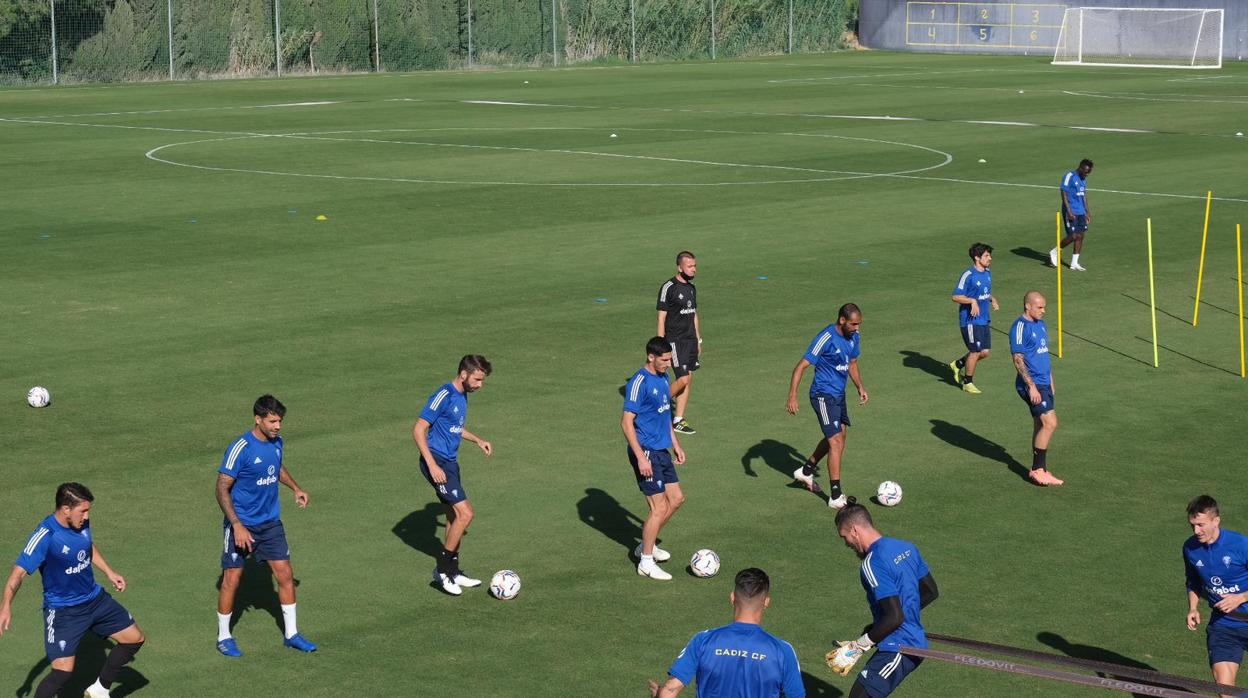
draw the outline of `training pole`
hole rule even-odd
[[[1206,209],[1202,234],[1202,240],[1198,271],[1198,279],[1195,297],[1195,306],[1193,316],[1193,327],[1197,325],[1201,288],[1203,277],[1203,268],[1205,259],[1208,225],[1210,215],[1211,203],[1211,190],[1207,194]]]
[[[1236,224],[1237,262],[1238,300],[1239,324],[1239,337],[1241,378],[1246,377],[1245,364],[1244,314],[1243,293],[1242,247],[1241,236],[1241,224]]]
[[[1058,251],[1058,262],[1056,266],[1057,280],[1056,279],[1057,311],[1057,356],[1062,359],[1063,335],[1062,325],[1063,321],[1062,304],[1062,269],[1061,249],[1062,227],[1061,212],[1059,211],[1055,214],[1056,226],[1056,248]]]
[[[1152,239],[1151,217],[1147,221],[1148,264],[1149,274],[1150,302],[1150,309],[1152,324],[1153,356],[1153,364],[1155,368],[1159,366],[1155,296]]]

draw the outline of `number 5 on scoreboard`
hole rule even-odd
[[[988,41],[988,28],[984,27],[978,28],[978,36],[980,41]]]

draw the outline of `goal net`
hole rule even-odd
[[[1091,65],[1137,67],[1221,68],[1222,59],[1223,9],[1132,8],[1080,7],[1066,8],[1053,61],[1056,65]]]

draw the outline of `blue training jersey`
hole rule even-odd
[[[802,698],[806,695],[795,651],[789,643],[768,633],[758,624],[734,622],[728,625],[699,632],[692,638],[670,667],[668,674],[688,686],[696,676],[698,698],[776,698],[783,695],[787,698]]]
[[[456,460],[465,424],[467,409],[467,394],[456,389],[451,381],[442,386],[430,396],[419,416],[431,425],[428,434],[429,449],[436,455],[449,460]]]
[[[1047,328],[1043,320],[1030,321],[1024,316],[1020,316],[1013,324],[1010,333],[1010,353],[1023,354],[1025,366],[1033,382],[1038,386],[1048,386],[1051,382],[1051,364],[1047,339]],[[1022,382],[1021,375],[1015,382]]]
[[[232,503],[240,521],[246,526],[250,527],[280,519],[280,505],[278,489],[282,465],[282,439],[279,435],[271,441],[255,436],[252,430],[247,430],[226,449],[218,472],[236,478],[231,491]]]
[[[827,327],[814,337],[804,355],[805,359],[815,367],[814,379],[810,391],[810,395],[821,394],[836,396],[844,396],[846,388],[850,362],[860,356],[859,333],[855,331],[848,339],[840,334],[835,323]]]
[[[1243,593],[1248,590],[1248,538],[1233,530],[1222,529],[1217,539],[1208,545],[1200,543],[1195,536],[1190,537],[1183,545],[1187,589],[1206,598],[1211,610],[1210,624],[1214,623],[1248,629],[1248,621],[1233,618],[1212,607],[1227,595]],[[1248,614],[1248,602],[1235,609],[1235,613]]]
[[[89,602],[104,590],[94,579],[92,567],[92,537],[88,522],[80,531],[61,525],[54,515],[49,515],[39,525],[29,538],[18,557],[15,564],[30,574],[40,570],[44,592],[44,606],[49,609],[57,609]]]
[[[1069,202],[1069,212],[1076,215],[1086,215],[1085,194],[1085,180],[1079,175],[1077,170],[1072,170],[1063,177],[1060,189],[1067,194],[1066,198]]]
[[[981,272],[972,266],[961,275],[958,282],[951,295],[961,295],[975,299],[979,307],[980,314],[973,317],[970,313],[970,304],[959,304],[959,323],[962,328],[968,325],[990,325],[990,317],[992,292],[991,285],[991,272],[987,269]]]
[[[634,424],[638,440],[643,449],[652,450],[669,449],[672,445],[670,406],[670,385],[666,375],[656,375],[643,366],[631,377],[626,385],[623,411],[635,414]]]
[[[888,537],[881,537],[869,549],[861,565],[860,579],[867,596],[874,622],[878,622],[883,614],[879,603],[881,599],[893,596],[898,597],[904,616],[901,626],[878,643],[880,650],[888,652],[897,652],[901,645],[922,648],[929,646],[921,620],[919,581],[929,574],[929,569],[914,543]]]

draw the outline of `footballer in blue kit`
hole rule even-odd
[[[983,392],[973,384],[974,372],[978,362],[989,357],[991,346],[990,315],[992,310],[999,310],[999,305],[992,293],[991,266],[993,247],[977,242],[971,246],[968,252],[973,265],[962,273],[952,293],[952,301],[959,305],[959,324],[961,336],[967,350],[965,355],[950,363],[956,379],[964,391],[974,395]]]
[[[94,496],[85,485],[69,481],[58,486],[55,497],[56,510],[42,521],[27,540],[6,583],[0,609],[0,635],[9,630],[12,619],[11,604],[24,578],[39,570],[43,586],[44,643],[51,670],[34,691],[35,698],[54,698],[71,678],[79,644],[88,631],[115,642],[96,681],[85,690],[85,698],[105,698],[123,667],[133,659],[146,640],[131,614],[95,581],[92,567],[99,567],[117,592],[125,592],[127,581],[108,565],[93,540],[89,520]]]
[[[1015,387],[1021,399],[1027,404],[1033,420],[1033,459],[1029,477],[1033,483],[1043,486],[1061,485],[1065,482],[1051,474],[1047,465],[1047,451],[1052,437],[1058,425],[1054,400],[1055,391],[1053,382],[1046,326],[1043,320],[1046,310],[1046,299],[1040,292],[1032,290],[1025,293],[1023,314],[1011,325],[1010,340],[1012,357],[1017,372]]]
[[[790,415],[798,412],[797,392],[805,370],[813,364],[815,368],[809,398],[823,436],[803,465],[794,471],[793,477],[812,491],[819,491],[814,479],[820,460],[827,456],[830,482],[828,506],[838,509],[846,505],[850,499],[842,492],[840,481],[841,467],[847,432],[850,423],[845,396],[847,381],[852,380],[857,389],[860,405],[866,405],[869,399],[859,372],[861,311],[854,303],[847,303],[839,308],[837,321],[821,330],[812,340],[804,354],[792,371],[786,408]]]
[[[860,656],[873,646],[877,648],[852,686],[848,698],[882,698],[891,694],[909,674],[921,664],[922,659],[900,653],[901,646],[927,648],[928,644],[920,612],[939,596],[938,587],[925,561],[915,545],[911,542],[883,536],[875,527],[869,512],[864,506],[854,503],[844,508],[835,516],[839,536],[861,559],[860,578],[872,615],[872,623],[862,636],[854,640],[840,642],[837,649],[828,653],[828,664],[837,672],[847,676]]]
[[[413,438],[419,450],[419,470],[434,489],[447,517],[446,538],[433,570],[434,584],[449,595],[460,596],[464,587],[478,587],[482,582],[465,574],[459,564],[459,552],[463,536],[475,513],[462,483],[457,457],[461,440],[466,439],[475,444],[489,457],[492,453],[492,444],[469,431],[465,426],[468,405],[467,395],[481,388],[485,379],[492,371],[492,364],[481,355],[471,354],[461,357],[455,377],[430,395],[413,427]]]
[[[621,425],[627,444],[628,458],[639,488],[646,499],[649,511],[642,528],[642,541],[633,551],[639,560],[637,574],[658,580],[670,580],[672,576],[656,564],[670,559],[670,553],[657,546],[658,535],[663,527],[685,500],[675,466],[684,463],[685,455],[676,437],[671,415],[670,387],[666,374],[671,366],[672,346],[664,337],[654,336],[646,343],[646,363],[626,382]]]
[[[789,643],[765,631],[761,625],[764,613],[770,603],[770,579],[762,569],[748,568],[737,573],[730,597],[734,610],[734,623],[695,634],[668,670],[669,679],[661,686],[652,681],[650,685],[652,698],[673,698],[696,680],[698,698],[802,698],[806,695],[796,654]]]
[[[216,499],[224,515],[223,529],[222,576],[218,601],[218,651],[226,657],[238,657],[242,655],[230,627],[237,590],[241,581],[246,557],[267,563],[277,584],[284,625],[284,646],[306,652],[316,651],[316,645],[306,639],[297,629],[296,592],[289,548],[280,516],[279,483],[293,490],[296,503],[301,509],[307,506],[309,497],[293,478],[283,461],[283,441],[280,435],[286,407],[272,395],[265,394],[253,403],[253,427],[233,441],[225,450],[218,472]]]
[[[1206,641],[1210,665],[1216,682],[1228,685],[1234,685],[1248,645],[1248,538],[1235,531],[1220,528],[1220,511],[1217,501],[1207,495],[1200,495],[1187,505],[1187,517],[1194,534],[1183,543],[1183,553],[1188,601],[1187,628],[1194,631],[1201,622],[1199,606],[1203,599],[1209,605],[1211,614],[1206,630]]]
[[[1066,235],[1061,241],[1059,247],[1052,248],[1050,252],[1050,266],[1057,267],[1060,262],[1060,250],[1073,243],[1074,249],[1070,268],[1075,271],[1086,271],[1079,262],[1084,236],[1092,219],[1086,196],[1086,181],[1093,168],[1093,161],[1083,158],[1076,169],[1065,174],[1059,187],[1061,199],[1061,215]]]

